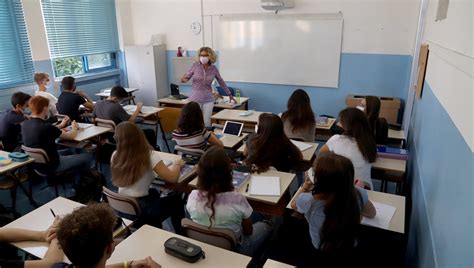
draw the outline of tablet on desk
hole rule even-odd
[[[243,128],[243,123],[230,121],[226,121],[225,125],[224,126],[223,133],[226,134],[231,135],[240,136]]]

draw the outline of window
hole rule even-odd
[[[33,77],[34,69],[26,27],[24,19],[23,10],[21,0],[4,0],[0,2],[0,60],[0,89],[4,89],[27,84],[33,82]]]
[[[92,55],[62,58],[54,59],[54,65],[56,77],[80,75],[88,73],[96,72],[105,70],[115,68],[115,53],[102,53]]]
[[[50,52],[54,64],[57,77],[90,73],[112,68],[115,68],[115,52],[119,50],[114,0],[83,0],[79,1],[67,0],[42,0],[42,4]]]

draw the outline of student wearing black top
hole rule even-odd
[[[97,102],[94,108],[93,117],[108,120],[112,120],[117,125],[125,121],[136,122],[139,114],[144,104],[140,102],[137,103],[137,108],[133,114],[129,115],[120,104],[123,99],[129,96],[125,89],[120,86],[116,86],[111,89],[110,96],[106,99]],[[141,129],[144,133],[149,144],[154,148],[156,148],[156,141],[157,139],[155,131],[151,129]]]
[[[11,243],[11,242],[32,241],[46,242],[50,243],[48,250],[42,260],[13,261],[10,257],[8,260],[0,259],[0,267],[13,268],[36,268],[51,267],[53,264],[63,260],[64,255],[59,246],[58,240],[56,238],[57,225],[59,224],[59,219],[56,219],[51,227],[44,231],[36,231],[12,228],[0,228],[0,242]],[[4,258],[9,258],[6,256],[1,256]]]
[[[88,109],[93,110],[94,106],[92,99],[83,92],[81,91],[76,91],[76,86],[74,77],[68,76],[62,79],[62,92],[58,99],[57,108],[59,114],[68,116],[72,121],[80,122],[81,120],[79,109],[80,105],[84,105]]]
[[[20,144],[21,124],[26,118],[24,114],[25,111],[28,107],[28,103],[31,96],[25,93],[21,92],[17,92],[12,95],[11,99],[11,103],[13,108],[0,113],[0,140],[2,143],[5,151],[12,152],[18,150]]]
[[[363,110],[367,116],[371,132],[373,132],[375,137],[376,143],[382,145],[386,145],[388,142],[388,124],[386,118],[380,118],[379,115],[380,111],[381,103],[379,98],[375,96],[366,96],[362,101],[359,109]]]
[[[78,173],[90,169],[92,160],[92,156],[86,153],[70,155],[67,155],[71,153],[69,150],[65,150],[58,152],[55,141],[58,137],[64,140],[70,140],[74,139],[78,131],[78,126],[76,122],[72,120],[70,132],[64,130],[70,120],[68,117],[64,118],[62,122],[56,126],[53,125],[45,121],[49,113],[48,105],[50,100],[40,96],[35,96],[30,99],[29,105],[32,112],[31,119],[24,122],[22,126],[22,139],[25,146],[44,149],[50,159],[48,169],[56,172],[73,171],[77,170]]]

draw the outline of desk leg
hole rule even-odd
[[[32,193],[31,181],[28,181],[29,184],[30,182],[30,189],[31,191],[27,191],[23,184],[21,182],[17,175],[17,173],[13,173],[13,177],[16,183],[27,196],[30,201],[30,204],[34,206],[36,209],[38,206],[38,205],[35,201],[32,196]]]

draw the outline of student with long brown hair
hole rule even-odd
[[[388,124],[386,118],[379,118],[381,103],[379,98],[375,96],[366,96],[361,103],[360,109],[364,111],[367,117],[369,122],[369,126],[375,137],[376,143],[379,144],[386,145],[388,142]]]
[[[363,112],[356,108],[349,107],[343,110],[339,113],[339,119],[341,126],[344,130],[343,134],[339,135],[333,135],[321,149],[320,152],[326,152],[331,151],[335,153],[349,158],[354,166],[355,172],[355,178],[363,181],[368,188],[372,189],[371,168],[371,163],[375,162],[377,155],[377,149],[375,140],[368,123],[368,119]]]
[[[283,113],[281,117],[284,125],[284,130],[286,135],[290,138],[294,138],[301,139],[307,142],[314,142],[315,136],[315,130],[316,126],[315,115],[311,107],[311,103],[310,98],[306,92],[301,89],[296,89],[290,97],[288,101],[287,107],[287,111]]]
[[[297,162],[302,160],[302,153],[289,139],[284,133],[283,124],[281,118],[272,114],[260,114],[256,134],[250,135],[246,143],[246,148],[244,152],[246,159],[243,161],[248,165],[253,165],[258,173],[266,171],[271,167],[273,167],[280,171],[287,172],[293,168]]]
[[[185,163],[181,160],[174,161],[169,168],[163,162],[156,151],[154,151],[147,141],[141,129],[132,122],[122,122],[116,128],[114,138],[117,144],[117,150],[112,154],[111,164],[112,182],[115,186],[119,187],[118,192],[124,195],[137,198],[139,204],[141,209],[141,219],[146,223],[160,228],[162,221],[171,216],[175,230],[179,232],[181,224],[180,222],[184,215],[183,205],[180,195],[172,193],[165,197],[160,197],[160,193],[156,190],[150,187],[157,174],[162,179],[168,182],[173,183],[177,181],[180,175],[181,168]]]
[[[315,248],[327,253],[342,253],[350,251],[357,243],[357,235],[362,216],[370,217],[374,217],[376,213],[374,206],[368,199],[368,195],[366,190],[360,188],[354,187],[354,168],[350,159],[330,152],[321,154],[315,162],[313,167],[315,180],[314,183],[307,177],[300,191],[297,195],[291,206],[299,212],[303,213],[308,222],[312,243]]]
[[[187,206],[186,206],[192,220],[200,224],[217,228],[226,228],[234,231],[235,236],[239,242],[238,251],[244,254],[251,256],[265,240],[272,230],[271,225],[266,222],[261,222],[253,223],[251,217],[253,210],[247,201],[246,197],[234,191],[232,180],[232,174],[231,161],[222,148],[214,146],[204,153],[199,162],[197,171],[198,175],[197,190],[193,190],[189,196]]]
[[[209,131],[205,128],[203,116],[199,104],[195,102],[190,102],[182,108],[178,124],[178,129],[173,131],[173,138],[179,146],[187,148],[196,149],[206,150],[210,145],[215,145],[223,148],[223,143],[213,133]]]

